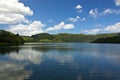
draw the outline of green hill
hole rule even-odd
[[[35,40],[35,39],[29,36],[22,36],[22,38],[23,38],[25,42],[37,42],[33,40]]]
[[[115,36],[113,37],[101,38],[98,39],[92,42],[93,43],[120,43],[120,36]]]
[[[23,38],[25,41],[26,42],[92,42],[98,39],[103,38],[112,37],[117,36],[120,34],[116,33],[103,34],[91,35],[80,34],[76,34],[62,33],[56,34],[52,35],[54,34],[44,33],[39,33],[41,34],[36,34],[29,37],[27,36],[23,36]]]
[[[0,45],[16,45],[23,44],[25,42],[86,42],[101,43],[120,43],[120,34],[118,33],[101,34],[93,35],[77,34],[73,34],[65,33],[56,34],[52,35],[54,34],[44,33],[37,34],[30,36],[19,36],[19,34],[14,34],[10,32],[4,30],[0,30]]]
[[[4,30],[0,30],[0,45],[17,45],[25,43],[24,42],[23,38],[20,36],[18,35],[20,34],[16,34],[16,35],[10,32]]]

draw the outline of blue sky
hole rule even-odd
[[[54,34],[61,33],[72,33],[76,34],[81,33],[88,34],[107,33],[109,33],[120,32],[120,0],[0,0],[0,29],[2,29],[10,31],[14,33],[18,33],[22,35],[27,35],[29,36],[34,34],[41,33],[45,32]]]

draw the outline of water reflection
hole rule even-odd
[[[20,79],[20,80],[23,79],[30,78],[30,80],[41,80],[39,79],[48,80],[118,80],[120,79],[119,74],[120,76],[120,62],[119,64],[120,58],[120,45],[116,45],[110,44],[112,45],[105,44],[107,45],[101,44],[95,44],[67,43],[55,43],[44,43],[46,44],[40,43],[42,44],[28,44],[21,46],[17,47],[17,51],[14,46],[15,49],[11,49],[7,51],[6,47],[1,49],[6,49],[7,52],[3,52],[6,50],[0,51],[2,52],[0,53],[5,55],[2,55],[0,55],[0,61],[1,61],[0,65],[3,65],[1,68],[0,66],[0,72],[5,72],[7,71],[12,72],[10,71],[15,72],[18,74],[19,74],[19,72],[25,75],[21,78]],[[12,61],[11,63],[7,61],[2,61],[5,60],[7,58],[8,60]],[[9,68],[4,66],[7,66],[7,64],[11,66]],[[33,74],[31,75],[31,71],[33,71]],[[2,60],[3,56],[6,58],[4,59],[3,58]],[[26,70],[25,69],[25,68],[29,70],[28,71]],[[15,73],[13,73],[10,75],[14,74],[15,76]],[[10,53],[8,54],[4,54],[5,53]],[[7,70],[10,69],[11,71]],[[4,73],[0,73],[3,74],[4,76]],[[14,63],[14,62],[16,62],[18,63]],[[6,72],[5,75],[7,75]],[[15,78],[11,79],[14,80],[14,79]]]
[[[77,76],[77,80],[83,80],[82,77],[83,76]]]
[[[46,59],[44,58],[52,59],[56,61],[59,61],[57,62],[62,64],[63,63],[72,63],[74,58],[73,58],[72,54],[66,54],[64,53],[66,52],[62,53],[56,50],[52,50],[48,49],[50,50],[46,52],[47,51],[43,52],[45,51],[39,51],[37,50],[36,52],[36,50],[32,48],[26,49],[22,48],[19,52],[19,53],[16,54],[16,52],[12,52],[8,54],[10,55],[7,55],[8,57],[15,60],[24,61],[28,61],[33,63],[34,64],[40,64]]]
[[[60,53],[62,54],[58,53],[54,53],[56,54],[47,54],[47,57],[50,59],[52,59],[56,61],[61,64],[68,63],[74,63],[74,56],[71,54],[64,54]]]
[[[8,53],[13,52],[18,53],[19,51],[19,47],[15,46],[0,46],[0,54],[3,55],[1,54],[5,55],[3,54],[10,54]]]
[[[30,71],[28,71],[24,69],[24,65],[19,64],[7,61],[0,61],[0,80],[22,80],[27,79],[31,76],[32,72]]]
[[[24,48],[20,50],[18,54],[17,54],[13,52],[8,55],[7,56],[12,59],[20,61],[27,61],[31,62],[35,64],[41,64],[41,63],[44,59],[43,60],[44,53],[37,51],[30,49],[32,48],[26,49],[24,49]]]
[[[68,52],[78,49],[76,48],[71,47],[74,45],[71,43],[40,43],[42,44],[37,45],[39,44],[34,44],[33,46],[33,43],[31,47],[34,51],[35,50],[42,52],[47,52],[51,51],[56,50],[60,52]]]

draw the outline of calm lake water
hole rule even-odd
[[[0,80],[120,80],[120,45],[118,44],[100,44],[80,43],[33,43],[35,44],[30,43],[28,44],[27,44],[19,46],[0,46]]]

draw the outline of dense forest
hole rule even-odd
[[[115,33],[103,34],[92,35],[78,34],[71,34],[67,33],[53,34],[45,33],[42,33],[38,34],[30,36],[23,36],[23,38],[25,41],[26,42],[93,42],[99,39],[103,40],[100,38],[104,38],[113,37],[114,39],[115,36],[119,36],[119,33]]]
[[[115,36],[113,37],[101,38],[94,41],[91,43],[120,43],[120,36]]]
[[[18,35],[20,34],[14,34],[10,32],[4,30],[0,30],[0,45],[16,45],[23,44],[24,43],[24,39],[20,36]]]

